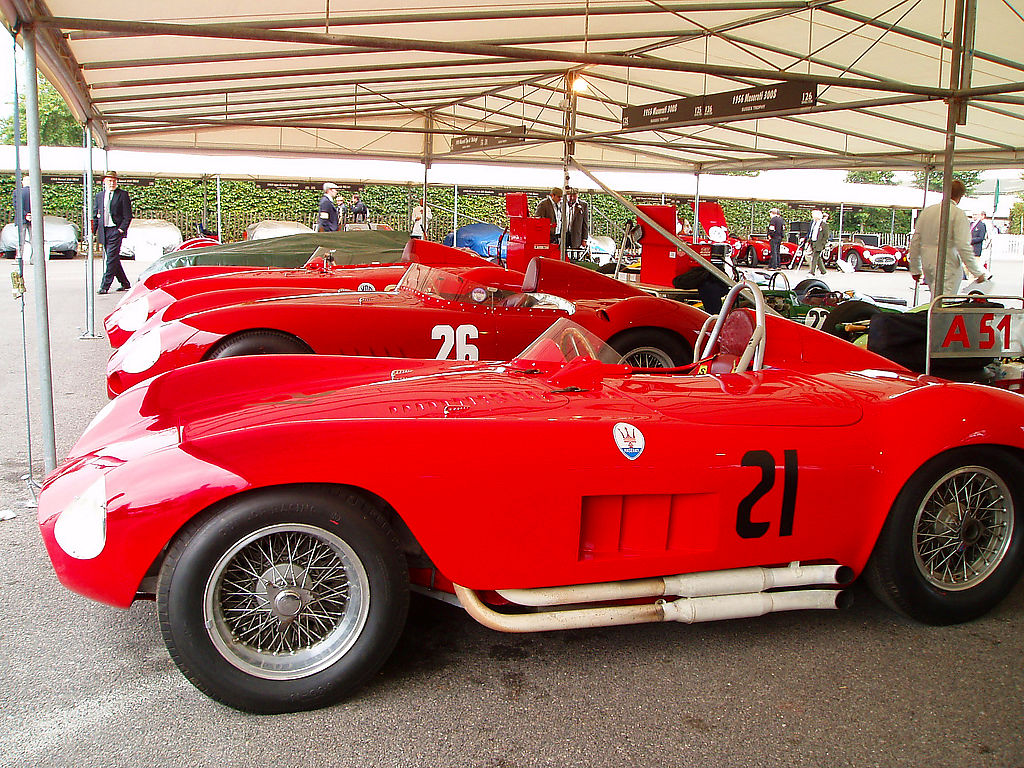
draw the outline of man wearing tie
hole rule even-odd
[[[132,219],[131,202],[128,193],[118,187],[118,177],[116,172],[110,171],[103,177],[103,189],[97,194],[93,222],[93,229],[103,245],[105,254],[105,269],[98,294],[107,294],[115,278],[119,281],[118,291],[125,291],[131,287],[120,260],[120,246]]]

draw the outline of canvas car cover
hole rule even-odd
[[[311,233],[274,238],[246,241],[172,252],[157,260],[143,273],[142,278],[163,270],[186,266],[236,266],[298,268],[303,266],[318,247],[335,248],[335,260],[338,265],[353,265],[375,263],[398,263],[409,238],[407,233],[379,230]]]

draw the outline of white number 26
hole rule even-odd
[[[479,330],[473,325],[461,325],[455,328],[449,325],[438,325],[433,327],[431,334],[431,339],[443,341],[435,359],[479,360],[479,351],[476,345],[470,343],[469,340],[479,338]],[[451,356],[454,349],[454,357]]]

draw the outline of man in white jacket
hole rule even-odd
[[[908,253],[911,274],[915,281],[920,281],[923,272],[933,297],[940,295],[959,295],[963,269],[974,276],[979,284],[989,278],[973,251],[971,243],[971,228],[967,216],[957,205],[965,192],[965,186],[958,178],[951,182],[951,204],[949,210],[948,243],[943,286],[937,287],[937,262],[941,211],[943,202],[925,208],[917,218]]]

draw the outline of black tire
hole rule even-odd
[[[895,272],[897,266],[893,265],[889,265],[891,266],[886,266],[882,267],[883,271],[887,273],[891,273]]]
[[[238,356],[268,354],[308,354],[312,352],[311,348],[299,339],[286,333],[272,330],[251,330],[239,333],[222,340],[207,353],[204,359],[214,359]]]
[[[957,448],[932,459],[913,475],[897,497],[865,570],[866,581],[879,599],[897,611],[928,624],[954,624],[974,619],[990,610],[1013,589],[1024,567],[1024,525],[1020,479],[1024,473],[1024,463],[997,449],[988,447]],[[943,493],[959,483],[961,504],[968,512],[958,516],[953,496]],[[960,563],[978,572],[964,579],[959,576]],[[991,550],[989,562],[980,561],[983,546]],[[941,573],[932,565],[954,566]],[[964,504],[964,497],[979,501]]]
[[[10,250],[12,251],[2,251],[3,258],[8,259],[14,259],[16,256],[16,251]]]
[[[737,265],[748,267],[754,267],[758,265],[758,259],[756,251],[753,246],[748,246],[743,252]]]
[[[855,249],[848,249],[844,255],[854,271],[860,271],[862,265],[860,257],[858,253]]]
[[[239,710],[267,714],[312,709],[336,702],[370,678],[390,655],[404,627],[408,606],[408,570],[394,534],[374,507],[356,495],[342,495],[321,487],[304,486],[274,489],[242,496],[187,524],[173,541],[160,570],[157,595],[160,630],[173,661],[194,685],[212,698]],[[311,617],[309,607],[315,606],[317,617]]]
[[[811,278],[806,278],[798,283],[793,289],[798,298],[802,301],[810,289],[820,289],[826,292],[831,290],[825,282],[819,279]]]
[[[855,323],[867,320],[882,311],[878,307],[867,302],[856,300],[843,302],[832,309],[826,317],[820,329],[842,339],[852,340],[854,336],[836,328],[839,324]]]
[[[657,329],[637,329],[622,332],[608,341],[609,345],[622,356],[621,362],[639,368],[678,367],[692,362],[693,354],[684,341],[664,331]]]

